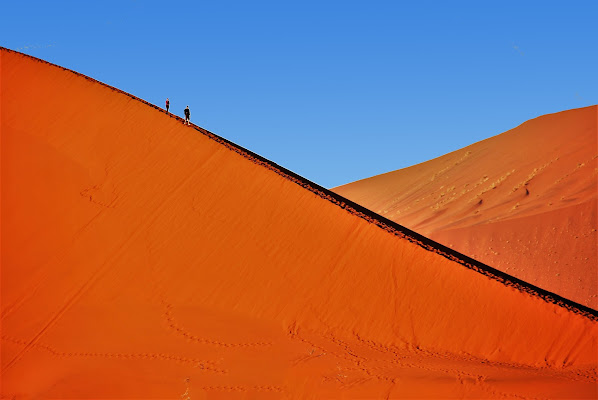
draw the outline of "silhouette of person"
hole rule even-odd
[[[185,122],[188,126],[190,123],[190,113],[189,106],[187,106],[184,111],[185,117]]]
[[[168,97],[166,100],[165,107],[166,105],[166,111],[169,112],[169,108],[170,104],[169,99]]]

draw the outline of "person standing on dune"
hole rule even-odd
[[[169,112],[169,104],[170,106],[169,98],[167,98],[165,103],[166,111]]]
[[[189,106],[187,106],[184,111],[185,117],[185,122],[188,126],[190,123],[190,113]]]

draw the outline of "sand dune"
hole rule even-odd
[[[335,191],[401,224],[496,268],[592,308],[598,309],[597,231],[598,187],[598,105],[544,116],[529,121],[507,132],[430,161],[414,166],[338,187]]]
[[[3,48],[0,53],[2,189],[1,352],[2,398],[407,398],[596,397],[598,314],[593,310],[502,273],[413,232],[196,126],[183,126],[181,119],[130,95],[73,72]]]

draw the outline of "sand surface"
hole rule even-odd
[[[348,184],[334,189],[338,193],[392,220],[500,270],[594,309],[598,309],[598,221],[598,105],[537,117],[509,131],[433,160],[407,168]]]
[[[183,125],[181,119],[130,95],[73,72],[9,50],[0,49],[1,202],[1,396],[8,399],[59,398],[277,399],[282,398],[596,398],[598,315],[593,311],[492,269],[414,233],[198,127]]]

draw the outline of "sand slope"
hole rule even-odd
[[[425,163],[338,187],[335,191],[397,222],[489,265],[592,308],[598,310],[598,236],[597,232],[598,186],[598,105],[544,116],[531,120],[512,130]]]
[[[132,96],[75,73],[2,48],[0,52],[2,189],[1,352],[2,397],[7,398],[310,398],[519,397],[596,396],[598,315],[593,311],[505,275],[405,229],[202,129],[184,126],[180,120]]]

